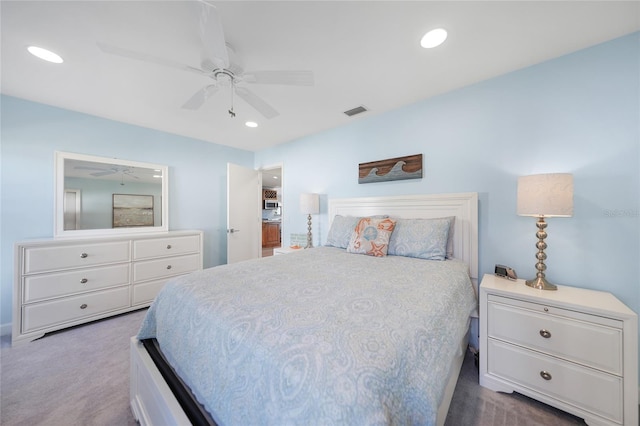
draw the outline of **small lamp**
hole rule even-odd
[[[312,220],[311,215],[319,213],[319,195],[316,193],[302,193],[300,196],[300,208],[301,212],[308,215],[308,223],[307,244],[304,248],[313,248],[312,237]]]
[[[518,178],[517,195],[517,214],[521,216],[532,216],[538,218],[537,225],[538,230],[536,234],[538,241],[535,246],[539,249],[536,255],[538,261],[536,265],[537,273],[535,279],[525,281],[526,285],[540,290],[557,290],[556,286],[548,282],[545,277],[546,266],[544,262],[546,255],[543,250],[548,248],[544,240],[547,236],[545,229],[547,225],[545,221],[545,217],[571,217],[573,213],[573,175],[566,173],[555,173],[551,174],[545,174],[522,176]]]

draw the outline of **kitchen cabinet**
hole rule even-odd
[[[276,222],[264,221],[262,224],[262,247],[268,248],[273,247],[277,247],[281,245],[280,228],[280,222]]]

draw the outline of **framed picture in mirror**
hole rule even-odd
[[[153,195],[114,194],[113,195],[113,228],[123,227],[154,226],[154,204]]]

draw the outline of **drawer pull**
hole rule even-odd
[[[88,257],[88,254],[87,253],[83,253],[79,256],[82,258],[83,258],[83,259]]]
[[[82,304],[80,307],[80,309],[86,309],[88,305],[86,304]]]
[[[552,377],[550,373],[544,370],[540,372],[540,375],[543,379],[548,381],[552,379]]]
[[[88,279],[86,278],[82,278],[80,281],[80,283],[84,284],[88,282]]]
[[[547,330],[545,329],[541,329],[539,332],[540,335],[544,338],[549,338],[551,337],[551,333]]]
[[[166,268],[167,270],[168,268],[168,270],[172,268],[171,264],[170,266],[169,264]]]
[[[166,248],[169,249],[173,248],[172,247],[169,243]]]

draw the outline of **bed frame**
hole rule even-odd
[[[338,199],[330,199],[328,213],[331,221],[336,214],[347,216],[363,216],[383,214],[401,218],[434,218],[455,216],[454,231],[454,257],[468,263],[470,269],[469,274],[476,290],[478,283],[478,204],[477,193],[457,193],[453,194],[419,195]],[[135,336],[131,338],[130,351],[131,360],[130,369],[130,401],[133,414],[140,425],[189,425],[190,421],[141,342]],[[451,373],[441,402],[438,408],[437,425],[444,425],[450,404],[464,358],[467,345],[467,336],[460,343],[460,350],[451,363]]]

